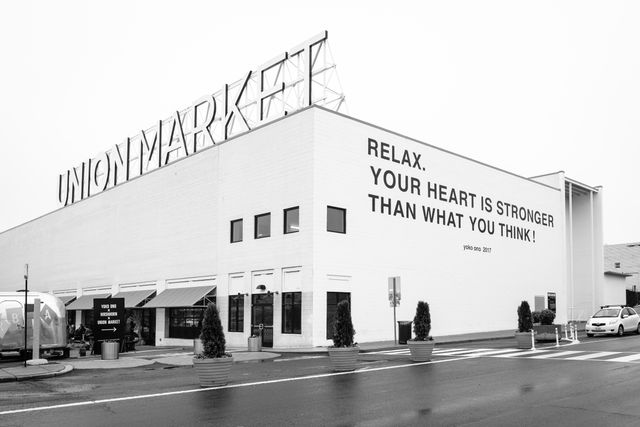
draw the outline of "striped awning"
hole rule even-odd
[[[80,297],[74,301],[65,308],[68,310],[86,310],[93,309],[93,300],[96,299],[107,298],[112,294],[108,293],[100,294],[84,295]]]
[[[70,296],[55,296],[62,301],[65,306],[69,304],[71,302],[76,299],[76,296],[74,295]]]
[[[214,285],[210,286],[187,287],[167,289],[159,294],[144,306],[146,308],[158,308],[181,307],[190,307],[203,298],[217,287]]]
[[[112,298],[125,298],[124,308],[133,308],[137,307],[140,303],[146,299],[156,291],[153,289],[148,289],[144,290],[140,290],[124,292],[120,292],[112,296]]]

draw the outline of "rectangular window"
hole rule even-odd
[[[174,338],[193,339],[199,337],[201,330],[202,321],[205,309],[204,307],[195,307],[193,308],[171,308],[169,311],[169,338]]]
[[[339,233],[346,233],[346,209],[331,206],[327,206],[327,231]]]
[[[346,300],[350,302],[350,293],[340,292],[327,292],[327,312],[326,325],[327,323],[326,338],[331,340],[333,336],[333,330],[335,314],[337,310],[337,306],[340,301]]]
[[[284,234],[294,233],[299,232],[299,207],[292,207],[294,208],[284,209]]]
[[[244,295],[240,294],[241,295],[229,295],[229,332],[243,332],[244,316]]]
[[[286,292],[282,294],[282,333],[295,334],[301,334],[301,292]]]
[[[242,219],[239,219],[231,221],[230,231],[231,235],[230,240],[231,243],[240,242],[243,240],[243,221]]]
[[[254,238],[256,239],[268,237],[270,236],[270,212],[265,214],[257,215],[256,214],[254,224]]]

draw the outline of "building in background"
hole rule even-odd
[[[64,297],[73,323],[91,325],[93,298],[121,297],[144,342],[159,345],[189,345],[198,334],[204,308],[210,301],[218,305],[229,346],[245,346],[249,335],[261,333],[264,347],[303,347],[329,345],[336,306],[342,299],[350,300],[358,342],[392,340],[396,326],[389,296],[389,278],[399,278],[397,320],[412,320],[418,300],[430,302],[434,336],[513,330],[517,327],[516,307],[525,299],[537,309],[548,308],[556,310],[558,323],[587,319],[604,300],[602,242],[602,190],[568,178],[561,172],[527,178],[341,114],[344,97],[331,84],[335,67],[329,60],[324,32],[195,104],[60,176],[58,198],[64,207],[0,234],[0,290],[19,289],[24,263],[30,264],[30,288]]]
[[[605,266],[605,270],[624,275],[625,279],[626,296],[626,304],[633,306],[640,304],[640,242],[632,242],[630,243],[616,244],[604,246]],[[625,302],[624,298],[621,302]]]

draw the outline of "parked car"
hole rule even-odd
[[[621,337],[625,332],[635,332],[640,335],[640,316],[633,308],[618,306],[604,306],[593,315],[589,318],[586,324],[586,330],[587,336],[591,337],[595,334],[616,334]]]

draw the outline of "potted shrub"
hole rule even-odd
[[[334,323],[333,342],[333,346],[328,348],[329,355],[334,371],[351,371],[355,370],[359,349],[354,341],[355,331],[353,327],[349,303],[346,299],[338,303]]]
[[[540,318],[541,312],[539,311],[533,311],[532,314],[532,318],[533,326],[540,325]]]
[[[533,326],[532,321],[532,316],[531,312],[530,307],[527,301],[522,301],[520,305],[517,310],[518,318],[518,331],[516,331],[515,335],[517,343],[517,348],[526,349],[531,349],[531,331]]]
[[[226,343],[224,334],[218,311],[214,303],[210,303],[205,310],[200,337],[203,348],[202,353],[194,355],[193,363],[199,378],[201,387],[218,386],[227,384],[233,360],[232,356],[225,351]]]
[[[430,360],[435,343],[430,335],[431,323],[429,304],[423,301],[419,301],[416,308],[416,312],[413,323],[413,330],[416,337],[407,341],[411,355],[411,360],[415,362],[424,362]]]
[[[534,325],[533,329],[536,333],[536,341],[555,341],[556,337],[556,328],[558,331],[559,336],[562,332],[561,325],[557,325],[553,324],[556,315],[553,311],[546,309],[540,312],[540,325]]]

